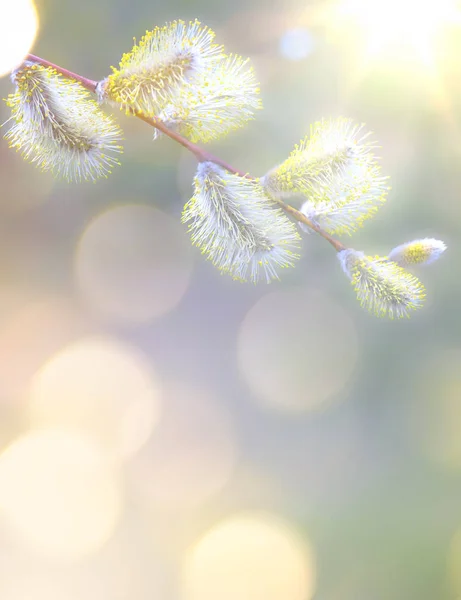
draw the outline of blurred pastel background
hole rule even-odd
[[[145,30],[177,18],[198,19],[213,28],[228,50],[251,57],[261,84],[264,108],[253,123],[209,148],[236,167],[259,176],[286,156],[315,120],[343,115],[365,123],[379,142],[383,168],[393,184],[387,203],[351,242],[355,248],[382,255],[405,240],[429,236],[445,240],[449,251],[436,265],[419,272],[429,294],[425,309],[402,321],[381,320],[361,310],[330,246],[312,234],[304,239],[303,256],[297,267],[271,286],[237,283],[221,275],[192,247],[179,215],[190,194],[195,161],[168,139],[154,141],[147,125],[119,115],[126,139],[122,164],[107,180],[81,185],[53,181],[0,142],[0,600],[401,600],[461,599],[461,322],[460,315],[461,201],[461,9],[455,1],[373,0],[234,0],[227,2],[204,0],[37,0],[34,14],[29,0],[0,0],[0,91],[3,98],[13,91],[7,73],[29,51],[93,79],[102,79]],[[0,122],[9,118],[5,104],[0,107]]]

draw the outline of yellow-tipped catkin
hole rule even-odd
[[[446,249],[445,242],[431,238],[422,239],[411,241],[396,247],[391,251],[388,258],[403,267],[410,267],[416,265],[426,265],[432,263],[440,257]]]
[[[360,304],[378,316],[387,316],[391,318],[400,318],[409,316],[411,311],[422,306],[425,296],[424,288],[419,280],[394,262],[382,257],[369,257],[362,252],[351,249],[346,249],[337,254],[344,271],[350,279],[357,295]]]
[[[177,95],[184,91],[191,92],[196,88],[196,82],[223,56],[222,47],[213,43],[214,32],[197,21],[187,23],[178,20],[156,28],[152,31],[148,31],[129,53],[123,55],[118,69],[112,68],[113,72],[107,79],[100,83],[98,91],[100,98],[115,101],[127,110],[133,109],[149,116],[157,116],[170,104]]]
[[[97,103],[91,99],[89,93],[77,82],[64,78],[53,69],[29,62],[26,62],[21,68],[14,72],[12,77],[16,87],[16,92],[8,97],[7,104],[12,110],[12,126],[5,136],[10,146],[19,150],[24,157],[45,171],[51,171],[54,175],[63,176],[69,180],[95,180],[110,173],[113,166],[119,163],[116,157],[123,149],[120,145],[121,131],[112,119],[101,111]]]
[[[293,266],[298,256],[300,239],[295,227],[278,206],[266,196],[258,182],[229,173],[214,163],[208,162],[199,164],[194,182],[195,192],[193,198],[184,206],[183,221],[188,224],[193,243],[221,270],[242,281],[250,280],[256,282],[260,280],[268,282],[279,278],[279,271],[284,268]]]
[[[288,159],[268,172],[262,179],[263,186],[272,195],[280,197],[287,197],[299,194],[310,196],[312,189],[316,190],[318,186],[318,180],[333,175],[347,166],[374,162],[372,152],[373,145],[366,140],[370,134],[362,134],[363,125],[354,125],[351,119],[339,118],[338,119],[324,120],[315,123],[311,126],[310,135],[306,136],[293,150]]]
[[[363,225],[366,220],[373,217],[386,199],[388,189],[386,177],[381,176],[379,168],[375,165],[364,164],[351,167],[346,167],[337,173],[317,180],[317,188],[313,190],[310,199],[303,203],[301,210],[308,218],[328,233],[338,235],[345,234],[350,235]]]
[[[312,126],[310,135],[297,145],[287,160],[267,173],[260,181],[268,194],[280,198],[285,198],[298,195],[308,198],[300,209],[306,216],[330,234],[350,234],[362,226],[363,222],[373,216],[385,200],[388,189],[386,184],[387,178],[382,176],[379,166],[372,152],[373,146],[368,140],[369,134],[362,133],[362,126],[354,125],[350,119],[341,118],[328,121],[319,121]]]
[[[330,234],[350,234],[362,225],[365,220],[373,216],[384,201],[388,190],[387,179],[381,175],[380,168],[372,152],[373,145],[367,141],[369,134],[363,134],[361,126],[354,125],[350,119],[340,119],[318,122],[312,126],[310,136],[301,141],[285,162],[268,172],[260,181],[268,194],[280,198],[301,195],[307,198],[301,209],[306,216]]]
[[[236,55],[230,55],[221,59],[208,71],[201,75],[190,89],[186,87],[163,112],[158,115],[165,124],[193,142],[206,142],[220,138],[229,132],[242,126],[254,117],[254,111],[263,107],[259,98],[259,88],[252,68],[249,64],[249,60]],[[160,134],[156,131],[154,138]]]

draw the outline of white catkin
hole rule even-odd
[[[384,257],[374,257],[366,256],[363,252],[348,248],[338,253],[338,258],[344,271],[351,281],[361,306],[366,308],[378,316],[387,316],[391,318],[397,318],[408,317],[412,310],[422,307],[425,296],[424,287],[418,279],[395,263]]]
[[[268,282],[279,278],[279,271],[284,268],[292,267],[297,259],[300,240],[294,225],[277,205],[267,197],[259,183],[230,173],[213,163],[206,162],[199,165],[194,182],[195,191],[194,195],[184,208],[183,221],[188,224],[193,243],[221,270],[242,281],[249,280],[256,282],[262,280]]]
[[[229,55],[218,62],[196,81],[196,85],[188,86],[175,96],[172,101],[158,116],[169,128],[173,129],[194,143],[205,142],[222,137],[231,131],[242,126],[254,117],[254,111],[262,107],[259,97],[259,88],[255,78],[253,70],[248,61],[236,55]],[[154,139],[160,135],[157,130],[154,134]]]
[[[217,61],[223,57],[223,48],[214,43],[214,32],[197,21],[187,23],[177,20],[146,33],[130,52],[123,55],[118,69],[113,68],[113,73],[102,82],[99,91],[100,99],[112,100],[120,104],[122,108],[132,108],[149,116],[158,116],[180,93],[199,92],[197,83],[204,74],[210,72]]]
[[[31,62],[27,62],[12,75],[16,86],[16,92],[8,97],[7,104],[12,110],[12,126],[5,136],[11,147],[16,148],[27,159],[45,171],[51,171],[54,175],[63,176],[70,181],[95,180],[100,177],[105,177],[110,173],[113,166],[119,164],[117,156],[122,150],[120,143],[121,131],[111,118],[103,113],[87,91],[79,83],[64,78],[54,70]]]

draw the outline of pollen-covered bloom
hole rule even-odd
[[[5,136],[11,147],[16,148],[27,159],[45,171],[50,171],[56,175],[62,175],[69,180],[93,180],[109,174],[113,166],[119,163],[116,157],[122,150],[120,145],[121,131],[110,117],[102,113],[97,103],[91,99],[89,93],[78,83],[64,78],[54,70],[27,61],[22,67],[13,73],[12,78],[16,86],[16,92],[8,97],[7,104],[12,110],[12,126]]]
[[[207,142],[223,136],[229,132],[242,126],[254,117],[254,110],[262,108],[259,96],[259,88],[252,68],[249,64],[249,60],[236,55],[229,55],[219,60],[207,71],[201,74],[195,85],[190,88],[186,87],[158,116],[165,124],[193,142]],[[158,136],[160,132],[156,131],[154,138]]]
[[[285,162],[268,172],[260,181],[269,195],[280,198],[300,195],[306,198],[301,210],[309,219],[331,234],[350,234],[362,225],[365,220],[373,216],[384,201],[388,190],[386,177],[381,176],[380,167],[372,151],[374,146],[368,140],[369,134],[362,133],[362,126],[354,125],[350,119],[339,119],[315,123],[312,127],[310,136],[301,141]]]
[[[280,269],[294,266],[300,243],[300,239],[295,227],[278,206],[266,196],[259,182],[229,173],[214,163],[206,162],[199,165],[194,182],[194,197],[184,206],[183,221],[188,224],[193,243],[221,270],[228,273],[236,279],[269,282],[274,279],[278,279]]]
[[[186,23],[178,20],[156,28],[152,31],[148,31],[129,53],[123,55],[118,69],[112,68],[112,74],[97,87],[100,100],[113,100],[127,110],[132,108],[149,116],[156,116],[169,105],[176,96],[184,90],[191,92],[196,86],[196,82],[223,56],[222,47],[214,44],[214,34],[211,29],[201,25],[199,21]]]
[[[422,265],[429,264],[437,260],[446,249],[445,242],[431,238],[416,240],[405,243],[394,248],[390,253],[388,258],[403,267],[409,267],[415,265]]]
[[[361,305],[379,316],[387,316],[391,318],[400,318],[409,316],[410,312],[422,306],[425,296],[424,288],[419,280],[394,262],[382,257],[373,257],[367,256],[362,252],[351,249],[345,249],[337,254],[344,271],[351,281]]]
[[[310,197],[312,191],[317,189],[319,181],[341,172],[344,168],[352,166],[374,164],[375,160],[372,152],[373,144],[368,141],[369,133],[362,133],[363,126],[354,124],[351,119],[339,118],[330,120],[323,120],[315,123],[311,126],[310,135],[306,136],[293,150],[288,159],[268,172],[261,180],[265,189],[272,195],[282,198],[300,194]]]
[[[300,209],[309,219],[329,234],[351,234],[363,225],[366,220],[374,216],[381,204],[385,201],[388,189],[387,178],[382,176],[379,167],[375,164],[362,163],[345,166],[339,171],[317,179],[317,186],[311,190],[309,198]],[[302,229],[306,230],[306,226],[301,224]]]

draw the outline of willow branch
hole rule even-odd
[[[71,79],[77,81],[85,88],[89,91],[95,93],[97,84],[98,82],[87,78],[70,71],[61,67],[42,58],[32,54],[27,54],[26,60],[37,63],[43,66],[52,68],[66,78]]]
[[[290,215],[296,220],[306,225],[317,233],[326,240],[334,247],[337,252],[339,252],[346,249],[346,246],[344,245],[338,240],[334,238],[321,228],[309,219],[301,212],[295,208],[281,200],[276,198],[273,198],[283,209],[286,213]]]
[[[212,162],[220,166],[229,172],[242,177],[253,179],[248,174],[236,169],[218,157],[201,148],[176,132],[168,128],[161,120],[156,117],[149,117],[140,112],[130,108],[129,107],[128,112],[143,121],[154,127],[165,135],[191,152],[199,162]],[[294,207],[279,199],[273,198],[286,213],[296,220],[306,225],[330,243],[335,249],[338,252],[346,248],[342,243],[331,236]],[[28,54],[25,59],[33,62],[53,69],[64,77],[79,82],[84,88],[95,94],[98,82],[85,77],[63,68],[51,62],[32,54]]]
[[[212,162],[222,167],[228,171],[242,177],[250,178],[248,175],[234,168],[226,162],[203,149],[182,136],[178,133],[170,129],[159,119],[155,117],[149,117],[132,109],[130,111],[133,115],[157,129],[173,140],[181,145],[193,154],[199,162]]]

